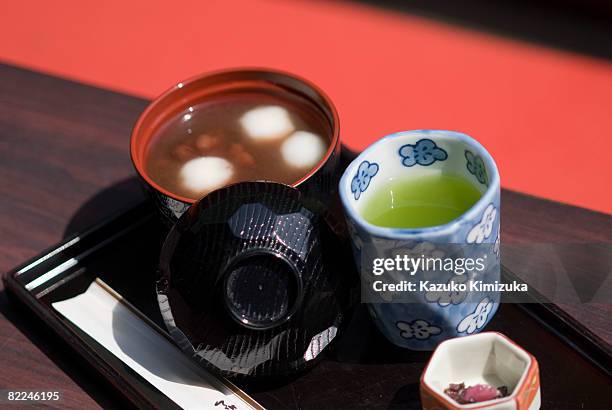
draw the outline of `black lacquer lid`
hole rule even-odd
[[[341,244],[332,233],[316,205],[307,203],[296,188],[273,182],[245,182],[232,185],[213,192],[194,204],[179,220],[168,235],[162,249],[157,293],[162,315],[171,335],[183,350],[203,365],[229,377],[252,376],[275,376],[293,373],[313,363],[324,349],[336,336],[350,301],[351,287],[356,280],[342,276],[349,270],[342,269]]]

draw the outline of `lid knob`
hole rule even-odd
[[[242,326],[250,329],[261,330],[271,329],[288,321],[298,308],[302,297],[302,289],[300,275],[294,264],[281,254],[269,249],[258,249],[237,256],[225,269],[222,292],[225,305],[231,317]]]

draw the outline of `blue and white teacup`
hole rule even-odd
[[[340,181],[339,190],[351,236],[354,254],[362,279],[362,301],[367,302],[372,316],[380,331],[394,344],[416,350],[433,350],[442,340],[480,332],[493,317],[499,305],[499,293],[495,287],[499,277],[500,180],[497,166],[489,153],[477,141],[462,133],[436,130],[418,130],[401,132],[384,137],[367,148],[347,167]],[[377,190],[395,179],[418,178],[433,173],[444,173],[460,177],[471,183],[480,192],[480,197],[474,205],[457,218],[443,225],[420,228],[392,228],[376,226],[363,217],[364,205]],[[432,269],[416,269],[412,272],[393,270],[380,277],[373,273],[374,259],[393,259],[398,255],[432,261]],[[418,291],[372,292],[380,287],[382,278],[393,284],[412,282]],[[484,269],[477,269],[473,263],[468,268],[458,269],[460,259],[470,259],[482,258]],[[420,282],[449,285],[447,289],[419,290]],[[470,282],[479,282],[495,285],[484,289],[476,287],[472,290]],[[452,260],[450,271],[434,262]],[[451,287],[456,283],[465,285],[462,291]]]

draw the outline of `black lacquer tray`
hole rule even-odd
[[[145,202],[75,237],[68,239],[9,273],[4,278],[8,290],[31,310],[82,357],[134,405],[143,408],[171,408],[177,405],[139,375],[124,365],[103,347],[59,315],[50,304],[81,293],[98,277],[117,292],[159,330],[165,332],[155,296],[154,283],[160,248],[166,232],[159,223],[151,205]],[[391,344],[378,332],[367,313],[364,305],[359,305],[344,333],[315,368],[289,379],[242,383],[239,387],[263,406],[270,409],[373,408],[420,409],[419,392],[419,377],[431,353],[404,350]],[[521,304],[502,304],[487,330],[501,331],[536,356],[540,366],[543,409],[610,409],[609,391],[612,386],[610,375],[610,356],[588,334],[553,305],[534,303]],[[505,276],[514,277],[511,272],[504,271]]]

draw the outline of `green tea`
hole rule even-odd
[[[368,222],[381,227],[414,228],[428,227],[445,224],[459,217],[476,203],[481,196],[480,192],[476,187],[466,180],[454,175],[441,173],[415,177],[394,179],[374,188],[373,192],[369,193],[361,213]]]

